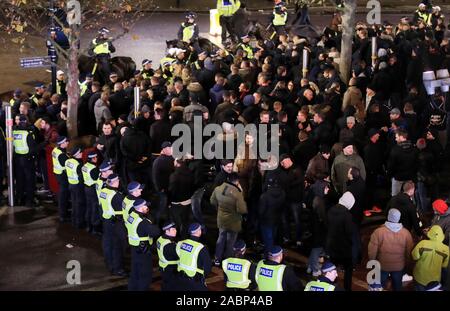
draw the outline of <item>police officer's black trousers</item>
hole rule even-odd
[[[162,281],[161,290],[164,291],[177,291],[179,286],[179,275],[176,270],[176,268],[174,269],[167,270],[168,268],[167,269],[166,267],[166,271],[161,271]]]
[[[102,76],[104,80],[104,81],[106,84],[109,80],[109,76],[111,71],[110,60],[110,56],[105,54],[101,54],[103,55],[97,55],[97,59],[100,68],[97,68],[97,69]]]
[[[153,271],[152,262],[151,252],[149,249],[146,253],[142,253],[139,249],[139,247],[134,247],[134,245],[131,249],[131,270],[128,287],[128,291],[148,291],[152,281],[152,269]]]
[[[180,275],[179,280],[179,288],[177,288],[177,290],[184,291],[208,291],[208,289],[205,283],[203,278],[193,277],[195,278],[190,278],[185,275]]]
[[[125,228],[121,229],[120,226],[124,227],[124,223],[118,220],[114,221],[110,219],[103,219],[103,234],[102,236],[103,250],[106,264],[109,270],[113,273],[123,271],[123,262],[124,244],[124,240],[123,233]]]
[[[190,216],[192,212],[191,206],[190,204],[184,205],[172,203],[169,210],[172,221],[175,223],[178,230],[179,234],[182,239],[186,238],[188,236],[187,231],[187,227],[189,223]]]
[[[16,182],[16,194],[17,202],[21,203],[25,197],[25,204],[30,206],[33,202],[35,188],[36,184],[35,177],[35,165],[34,160],[28,155],[22,155],[14,154],[14,174]]]
[[[86,225],[85,221],[86,217],[86,206],[84,190],[84,185],[80,184],[73,185],[69,183],[69,189],[71,197],[72,205],[72,215],[71,219],[72,221],[72,225],[76,228],[82,228]]]
[[[100,210],[98,202],[98,198],[96,193],[95,186],[85,186],[85,191],[84,189],[86,201],[86,219],[87,225],[95,231],[99,231],[100,229],[101,221]]]
[[[69,193],[69,190],[67,177],[65,172],[64,171],[61,175],[55,174],[56,177],[58,182],[59,188],[57,196],[59,213],[60,220],[64,220],[68,218]]]
[[[229,17],[225,16],[220,16],[219,22],[220,20],[220,26],[222,27],[222,31],[221,38],[223,43],[226,39],[227,37],[226,35],[228,30],[228,32],[232,40],[237,42],[238,41],[235,34],[234,29],[232,22],[232,16]]]

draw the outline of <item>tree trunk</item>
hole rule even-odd
[[[343,82],[348,83],[351,77],[352,53],[352,47],[354,32],[355,24],[356,4],[356,0],[344,0],[344,11],[342,17],[342,25],[343,29],[341,45],[340,64],[340,72]]]
[[[68,67],[68,75],[67,92],[68,98],[67,121],[67,126],[69,138],[74,138],[78,136],[78,124],[77,120],[78,104],[80,96],[79,83],[78,85],[79,78],[78,61],[80,44],[79,39],[79,26],[72,24],[69,39],[70,45]]]

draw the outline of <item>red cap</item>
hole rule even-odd
[[[448,207],[447,203],[444,200],[440,199],[436,199],[432,204],[433,209],[438,212],[438,213],[442,215],[447,212],[448,208]]]

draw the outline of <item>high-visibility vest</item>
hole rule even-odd
[[[230,1],[222,0],[218,0],[217,3],[217,8],[219,15],[227,16],[231,16],[240,8],[241,4],[239,0],[228,0]]]
[[[27,138],[29,134],[31,134],[29,131],[25,130],[13,130],[13,140],[14,152],[17,154],[21,155],[25,155],[29,153],[29,147],[27,142]]]
[[[143,69],[141,76],[142,74],[142,78],[145,79],[149,79],[153,76],[149,73],[151,72],[148,72],[144,70]]]
[[[172,57],[168,56],[165,57],[160,60],[161,68],[164,68],[164,63],[168,62],[172,63],[176,61],[176,59]],[[172,71],[172,66],[171,69]]]
[[[59,160],[58,158],[63,152],[60,148],[56,147],[52,150],[52,154],[53,172],[54,174],[58,175],[62,174],[65,170],[65,167],[61,165]]]
[[[38,105],[38,103],[39,99],[37,98],[36,94],[33,94],[30,99],[37,105]]]
[[[246,44],[242,43],[241,42],[238,46],[238,50],[240,48],[246,52],[247,56],[248,59],[252,59],[254,58],[253,54],[253,50],[252,47]]]
[[[15,103],[16,100],[13,98],[12,99],[11,98],[9,102],[11,107],[13,107]]]
[[[316,281],[312,281],[308,283],[305,288],[304,291],[333,291],[335,290],[335,286],[331,284],[324,282]]]
[[[261,260],[258,264],[256,269],[256,273],[255,277],[259,292],[260,291],[283,291],[282,282],[283,277],[286,266],[282,264],[272,265],[264,264],[264,260]]]
[[[62,95],[62,90],[63,92],[61,85],[61,83],[64,81],[57,80],[56,83],[56,92],[58,95]]]
[[[186,26],[186,23],[183,22],[181,25],[183,28],[183,36],[182,41],[187,42],[189,42],[192,37],[193,37],[196,24],[193,24]]]
[[[190,239],[186,239],[177,243],[176,249],[176,253],[177,253],[179,257],[179,261],[177,269],[178,272],[182,272],[186,273],[186,275],[190,277],[194,277],[197,273],[204,274],[204,270],[199,268],[197,265],[198,257],[201,250],[203,249],[204,245],[198,242],[194,241]]]
[[[122,208],[124,213],[123,214],[124,221],[126,222],[128,218],[130,209],[132,208],[135,201],[136,200],[132,200],[127,197],[125,197],[122,203]]]
[[[282,26],[286,25],[287,18],[288,16],[286,12],[285,12],[281,14],[275,12],[275,9],[273,12],[274,15],[273,22],[274,27],[275,26]]]
[[[83,96],[88,89],[88,85],[87,81],[83,81],[85,82],[79,83],[80,89],[80,96]]]
[[[431,21],[431,14],[426,12],[421,12],[420,10],[416,10],[416,12],[419,16],[425,23],[426,25],[430,25]]]
[[[93,51],[95,55],[104,54],[110,54],[109,46],[109,42],[107,41],[102,42],[104,43],[97,43],[97,39],[93,39],[92,44],[93,42],[94,47]]]
[[[100,195],[100,193],[103,188],[104,184],[104,180],[101,179],[100,176],[99,177],[95,183],[95,187],[97,195],[98,198]]]
[[[109,219],[114,216],[122,215],[124,211],[115,211],[113,207],[112,206],[112,200],[114,196],[118,193],[114,190],[105,187],[100,191],[99,198],[99,202],[101,206],[102,210],[102,217],[105,219]]]
[[[77,171],[77,169],[80,164],[76,159],[72,158],[67,160],[66,159],[65,166],[66,172],[69,184],[74,185],[80,184],[79,183],[79,177]]]
[[[84,183],[85,185],[89,187],[93,186],[96,182],[91,176],[91,171],[97,167],[93,164],[88,162],[82,166],[82,172]]]
[[[127,227],[128,237],[128,241],[131,246],[139,246],[140,242],[147,241],[152,245],[153,243],[153,239],[148,236],[142,237],[139,236],[137,232],[138,225],[143,221],[150,221],[147,219],[142,219],[137,213],[133,211],[129,215],[125,223],[126,229]]]
[[[251,262],[245,259],[237,258],[229,258],[222,261],[222,268],[227,277],[227,281],[226,286],[228,288],[235,288],[244,289],[248,288],[251,282],[249,278],[249,271],[251,266]]]
[[[156,244],[157,248],[157,252],[159,260],[159,264],[160,268],[164,270],[167,266],[172,265],[177,265],[179,261],[180,260],[167,260],[164,255],[164,247],[173,242],[169,239],[165,238],[161,235],[157,240]]]

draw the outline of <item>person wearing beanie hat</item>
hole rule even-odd
[[[243,240],[240,239],[235,242],[233,247],[234,255],[233,257],[230,257],[222,261],[222,268],[224,272],[224,279],[227,290],[240,291],[246,290],[250,290],[256,288],[255,271],[256,273],[256,265],[249,260],[245,259],[246,245]]]
[[[14,126],[12,132],[13,141],[12,141],[14,153],[13,158],[13,165],[15,181],[16,183],[14,188],[15,192],[15,197],[18,205],[24,205],[28,207],[36,207],[34,195],[36,186],[35,169],[36,156],[38,147],[36,141],[34,131],[30,126],[25,115],[21,114],[19,117],[20,123]],[[2,154],[4,151],[2,148]]]
[[[188,230],[190,238],[178,242],[176,248],[176,252],[179,258],[177,270],[180,274],[180,281],[177,290],[196,291],[206,291],[207,289],[205,281],[212,269],[211,260],[209,253],[205,245],[200,242],[200,239],[202,234],[201,225],[198,223],[193,223],[189,225]]]
[[[439,225],[442,229],[444,233],[445,238],[444,239],[444,244],[449,244],[450,232],[450,210],[448,207],[448,203],[442,199],[438,199],[433,202],[432,207],[433,205],[434,214],[435,214],[432,220],[431,225]]]
[[[402,288],[402,281],[405,268],[410,257],[411,251],[414,245],[411,233],[406,229],[399,222],[401,218],[401,212],[397,209],[393,208],[389,210],[387,220],[385,224],[376,229],[372,234],[368,246],[368,260],[377,260],[380,262],[381,270],[381,285],[386,289],[386,283],[389,276],[391,277],[391,283],[394,291],[400,291]]]
[[[96,191],[96,185],[99,178],[100,172],[98,166],[98,157],[96,151],[90,151],[87,156],[87,162],[83,165],[81,169],[83,177],[85,198],[86,202],[86,217],[88,228],[87,226],[88,232],[94,235],[101,235],[101,221],[98,203],[98,197]]]
[[[85,221],[86,209],[86,205],[84,189],[84,183],[82,171],[82,149],[78,146],[74,146],[70,152],[71,157],[65,163],[65,168],[67,176],[72,206],[72,224],[75,228],[79,229],[83,229],[86,225]]]
[[[242,215],[247,214],[247,205],[244,198],[237,173],[230,173],[227,177],[227,181],[226,181],[214,189],[210,199],[211,206],[217,207],[218,211],[217,216],[217,223],[219,231],[219,235],[216,243],[215,260],[215,265],[220,265],[221,261],[226,258],[231,257],[233,253],[233,246],[237,238],[238,233],[242,230]]]
[[[270,250],[267,256],[267,259],[263,259],[257,264],[255,277],[256,283],[258,287],[258,291],[296,291],[303,290],[299,280],[295,274],[292,268],[282,263],[283,259],[283,249],[279,246],[275,245]]]
[[[128,285],[128,291],[148,291],[150,287],[152,280],[153,264],[151,248],[153,244],[154,239],[158,237],[161,232],[157,225],[153,224],[147,217],[149,210],[149,203],[139,197],[138,199],[134,201],[133,206],[129,213],[129,216],[125,222],[125,226],[128,234],[128,240],[131,250],[131,272]]]
[[[331,169],[331,180],[336,190],[339,194],[343,194],[347,189],[348,172],[351,167],[355,167],[360,170],[360,175],[363,180],[367,179],[366,178],[366,171],[364,163],[361,157],[355,152],[354,147],[354,142],[350,139],[346,139],[343,143],[343,148],[341,153],[337,155],[333,162]]]
[[[161,272],[162,280],[161,291],[172,291],[177,290],[178,282],[177,266],[179,258],[176,252],[176,247],[177,243],[175,241],[177,235],[177,231],[176,226],[174,222],[165,222],[162,227],[163,234],[158,238],[156,244],[159,261],[159,268]]]
[[[340,202],[329,209],[327,214],[328,224],[328,230],[325,243],[325,248],[333,263],[343,265],[344,271],[344,287],[346,291],[351,291],[353,267],[352,259],[353,255],[352,240],[353,242],[353,231],[354,227],[352,217],[351,210],[355,202],[354,196],[349,192],[345,192],[338,201]]]
[[[416,285],[416,290],[421,291],[425,290],[426,285],[433,281],[441,282],[442,270],[447,268],[449,263],[449,247],[443,243],[444,239],[444,233],[441,227],[437,225],[434,225],[428,230],[427,235],[428,239],[421,240],[414,248],[411,254],[413,259],[416,263],[413,271],[413,275]]]
[[[102,241],[105,260],[106,265],[113,275],[125,277],[128,275],[125,271],[123,265],[123,250],[125,249],[126,237],[125,227],[123,223],[122,214],[123,216],[122,204],[124,197],[119,191],[120,181],[118,175],[113,173],[109,163],[102,163],[100,168],[101,174],[99,180],[103,184],[97,188],[99,200],[99,204],[102,212],[103,228]]]
[[[68,221],[68,208],[70,195],[69,192],[69,187],[65,168],[65,164],[69,157],[67,153],[67,148],[69,143],[68,139],[64,136],[59,136],[56,140],[57,146],[53,148],[52,153],[52,158],[53,172],[59,184],[57,196],[59,215],[59,221],[63,223]]]
[[[338,275],[336,266],[330,261],[326,261],[322,266],[321,270],[322,274],[318,278],[317,280],[314,280],[308,283],[305,288],[305,291],[341,291],[341,289],[337,288],[335,284]]]

